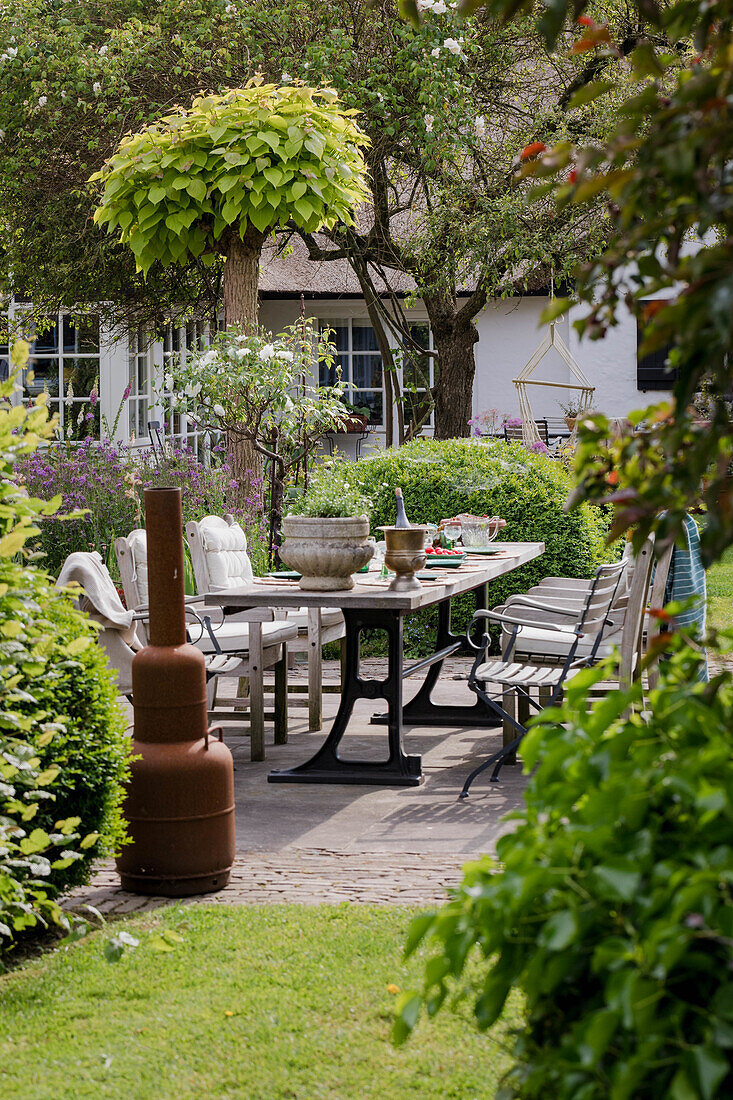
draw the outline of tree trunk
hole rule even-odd
[[[237,325],[243,328],[256,325],[258,314],[258,290],[259,264],[263,245],[266,235],[248,224],[243,240],[236,229],[230,230],[226,246],[226,258],[223,276],[223,285],[225,322],[226,326]]]
[[[472,402],[475,365],[474,345],[478,340],[478,332],[473,322],[458,322],[457,317],[457,304],[452,296],[432,296],[426,295],[424,299],[428,311],[437,357],[436,369],[434,437],[438,439],[465,437],[470,434],[469,420],[472,415]]]
[[[266,235],[249,224],[242,240],[236,227],[230,230],[226,244],[226,259],[224,268],[223,281],[225,326],[239,326],[243,331],[256,326],[258,317],[258,286],[260,257]],[[231,432],[226,441],[228,457],[234,478],[240,485],[235,495],[237,508],[245,512],[251,508],[253,481],[261,490],[263,475],[263,459],[252,443]]]

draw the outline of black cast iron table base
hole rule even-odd
[[[331,783],[418,787],[423,781],[420,756],[405,754],[402,742],[403,723],[435,726],[459,725],[496,726],[500,722],[480,700],[470,706],[435,705],[431,702],[430,695],[438,679],[444,659],[463,647],[462,639],[450,632],[450,597],[438,604],[438,627],[436,653],[403,670],[403,611],[395,609],[344,609],[346,652],[340,705],[331,729],[323,745],[309,761],[290,769],[269,772],[268,783]],[[371,720],[387,726],[387,758],[380,761],[352,759],[339,756],[339,750],[356,702],[362,699],[385,699],[388,713]],[[364,679],[359,676],[361,632],[365,629],[385,630],[388,640],[388,673],[385,680]],[[428,667],[428,674],[417,696],[403,708],[403,679],[423,669]],[[486,606],[486,584],[476,590],[478,606]]]

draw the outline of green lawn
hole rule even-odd
[[[421,961],[402,962],[400,954],[411,913],[406,910],[350,906],[324,907],[270,906],[176,906],[110,926],[79,943],[52,952],[0,978],[0,1096],[5,1100],[115,1097],[146,1098],[282,1100],[391,1100],[405,1097],[491,1099],[507,1062],[503,1050],[506,1022],[481,1035],[473,1027],[468,1006],[421,1025],[406,1046],[396,1050],[389,1041],[393,995],[387,986],[415,987]],[[122,928],[141,939],[140,947],[126,951],[116,964],[105,961],[104,941]],[[167,954],[153,949],[164,929],[177,931],[184,940]],[[514,1000],[512,1024],[519,1024],[518,1000]]]
[[[722,559],[708,570],[707,575],[708,607],[708,625],[717,629],[733,629],[733,549],[728,549]]]

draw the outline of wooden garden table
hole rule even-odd
[[[403,725],[488,727],[500,722],[479,698],[471,705],[436,705],[430,698],[445,659],[465,647],[465,638],[451,632],[450,605],[453,597],[475,590],[478,608],[488,608],[488,583],[544,553],[544,543],[499,543],[491,556],[469,555],[459,569],[442,569],[429,562],[425,569],[436,574],[437,580],[423,580],[421,590],[402,594],[388,591],[389,582],[374,572],[360,577],[352,590],[321,592],[303,591],[295,581],[281,582],[274,578],[261,578],[244,587],[206,596],[206,602],[232,612],[255,607],[308,607],[310,646],[318,645],[321,609],[338,608],[344,612],[346,633],[346,655],[339,709],[326,740],[311,759],[291,769],[270,772],[269,783],[335,783],[416,786],[422,782],[421,757],[404,753]],[[344,760],[337,753],[357,699],[385,699],[389,713],[371,721],[386,724],[388,756],[384,761]],[[435,653],[403,667],[403,623],[405,615],[438,604],[438,622]],[[362,679],[359,673],[361,631],[368,628],[385,630],[388,638],[388,670],[386,680]],[[402,680],[424,669],[429,670],[417,695],[403,707]],[[321,681],[320,659],[312,663],[310,675]]]

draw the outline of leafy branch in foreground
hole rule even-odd
[[[435,950],[426,963],[423,991],[403,993],[396,1007],[395,1038],[404,1041],[424,1008],[432,1016],[449,1001],[470,997],[479,1028],[486,1029],[500,1017],[511,989],[524,991],[527,1020],[514,1039],[514,1064],[496,1098],[552,1098],[556,1100],[655,1100],[662,1095],[676,1100],[727,1097],[733,1085],[733,982],[733,677],[724,671],[707,684],[694,682],[702,657],[683,635],[674,635],[667,641],[672,654],[658,690],[651,692],[648,723],[624,715],[642,689],[611,693],[589,708],[587,690],[605,675],[602,667],[579,674],[569,685],[565,705],[536,719],[522,746],[528,782],[525,809],[515,814],[516,828],[497,842],[498,866],[488,856],[466,868],[464,880],[446,906],[413,921],[406,946],[408,956],[422,943]],[[468,980],[464,971],[469,958],[479,956],[480,978]]]

